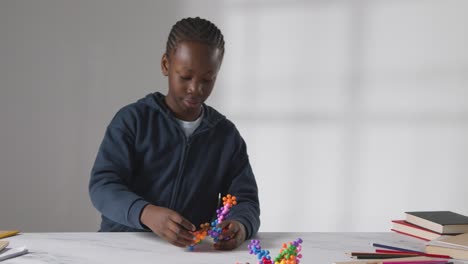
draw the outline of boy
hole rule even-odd
[[[225,230],[214,247],[218,249],[234,249],[257,232],[260,224],[259,217],[260,212],[257,185],[249,162],[245,143],[233,123],[203,102],[211,95],[224,54],[224,40],[220,30],[211,22],[197,17],[182,19],[172,27],[161,62],[162,73],[168,77],[169,90],[166,96],[157,92],[121,109],[109,124],[92,170],[89,186],[90,197],[94,205],[102,215],[101,231],[151,231],[176,246],[185,247],[193,243],[192,231],[202,223],[211,221],[218,206],[218,195],[232,194],[237,197],[238,204],[232,208],[229,218],[220,225]]]

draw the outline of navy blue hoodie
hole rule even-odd
[[[236,195],[239,204],[233,207],[229,218],[237,220],[246,226],[247,238],[251,237],[258,231],[260,223],[259,216],[260,212],[257,185],[249,161],[245,143],[234,124],[214,109],[204,104],[204,115],[200,125],[188,139],[174,116],[164,102],[164,96],[159,93],[150,94],[134,103],[124,107],[116,114],[107,128],[104,138],[98,152],[89,183],[89,191],[92,203],[102,215],[101,231],[149,231],[140,221],[140,216],[144,207],[150,203],[155,205],[169,208],[179,213],[198,227],[201,223],[210,222],[215,218],[218,204],[218,193]]]

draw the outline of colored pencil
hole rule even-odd
[[[405,258],[413,256],[418,256],[416,255],[399,255],[391,254],[388,254],[384,255],[361,255],[353,256],[357,259],[392,259],[401,258]]]
[[[424,253],[410,252],[402,251],[386,250],[376,249],[376,253],[381,253],[398,254],[403,254],[414,255],[431,257],[436,258],[451,258],[450,256],[446,255],[432,254]]]
[[[420,253],[424,253],[426,252],[417,251],[408,249],[400,248],[398,247],[385,245],[376,243],[372,243],[372,246],[380,248],[383,248],[397,251],[412,252]]]
[[[442,260],[423,260],[419,261],[383,261],[382,264],[447,264],[452,263],[445,260],[441,261]]]

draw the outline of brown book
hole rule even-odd
[[[468,216],[463,215],[459,214],[449,211],[420,211],[418,212],[406,212],[406,221],[413,224],[421,227],[427,229],[434,231],[441,234],[445,234],[468,233]]]
[[[444,237],[437,240],[432,241],[426,244],[426,252],[432,254],[439,254],[448,255],[454,258],[459,259],[468,260],[468,233],[450,237]]]

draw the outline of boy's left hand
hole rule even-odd
[[[214,244],[214,248],[220,250],[230,250],[234,249],[238,247],[245,241],[246,237],[246,231],[244,225],[238,221],[234,220],[224,220],[219,226],[223,230],[221,235],[219,237],[219,241]],[[226,241],[225,238],[230,238]]]

